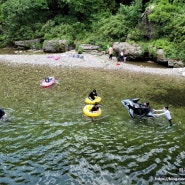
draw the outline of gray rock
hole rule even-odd
[[[31,49],[36,48],[36,45],[39,45],[41,41],[40,39],[34,39],[30,40],[25,40],[15,41],[14,43],[17,48],[26,49]]]
[[[137,45],[136,44],[132,45],[126,42],[116,42],[114,43],[113,44],[113,48],[116,53],[118,53],[122,50],[125,50],[125,55],[127,56],[127,60],[138,60],[140,59],[142,55],[142,51],[141,46]]]
[[[56,53],[69,51],[70,48],[72,48],[68,45],[67,40],[46,40],[48,41],[44,41],[43,46],[43,51],[49,53]]]
[[[153,23],[149,21],[149,18],[148,18],[151,13],[153,12],[154,6],[155,5],[149,5],[149,6],[145,8],[145,11],[142,15],[142,19],[141,24],[143,29],[145,33],[145,38],[150,39],[152,39],[154,37],[155,31],[155,27]]]
[[[79,48],[81,48],[84,54],[85,53],[94,55],[98,55],[99,53],[99,46],[94,45],[90,44],[83,44],[79,45]]]
[[[114,43],[113,44],[113,48],[115,52],[118,52],[124,49],[126,54],[127,60],[140,60],[144,61],[153,60],[143,55],[142,47],[138,45],[134,44],[133,45],[126,42],[116,42]],[[157,49],[156,52],[156,57],[155,61],[158,63],[165,64],[170,67],[183,67],[185,66],[183,62],[179,60],[180,61],[176,60],[170,59],[165,56],[163,49]]]
[[[179,61],[177,60],[166,58],[164,53],[163,49],[157,49],[156,53],[157,55],[157,62],[162,63],[168,63],[166,64],[170,67],[176,67],[174,68],[179,67],[184,67],[184,63],[180,60]]]

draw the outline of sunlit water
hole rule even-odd
[[[1,98],[1,105],[9,115],[7,121],[1,121],[0,132],[0,185],[16,185],[20,184],[39,185],[99,185],[158,184],[185,184],[185,168],[185,149],[184,145],[185,135],[185,131],[184,121],[185,117],[184,110],[185,98],[184,91],[185,83],[184,79],[167,78],[155,76],[146,76],[116,71],[109,71],[89,69],[48,68],[44,66],[40,67],[7,65],[1,63],[0,68],[1,84],[0,88]],[[152,119],[130,119],[126,110],[121,104],[121,99],[139,97],[142,102],[148,100],[153,108],[162,108],[165,103],[169,103],[173,118],[174,123],[173,129],[166,129],[168,123],[164,117]],[[90,91],[96,87],[98,93],[102,98],[101,108],[103,112],[102,116],[94,120],[87,118],[82,115],[82,110],[85,105],[84,99]],[[44,89],[40,87],[40,83],[43,78],[49,75],[54,75],[58,81],[56,85],[49,89]],[[181,178],[176,181],[175,177]]]

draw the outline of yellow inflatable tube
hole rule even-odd
[[[92,112],[91,110],[93,106],[94,105],[87,105],[83,108],[83,112],[86,116],[91,117],[95,117],[93,118],[98,117],[102,114],[102,111],[100,107],[98,111],[94,111]]]
[[[97,96],[96,96],[94,100],[89,99],[88,96],[85,100],[85,103],[94,105],[96,101],[97,102],[100,103],[101,101],[101,97]]]

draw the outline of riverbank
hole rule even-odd
[[[22,64],[43,65],[51,66],[68,67],[74,67],[93,68],[97,68],[110,70],[114,70],[127,71],[139,73],[144,73],[160,75],[167,75],[179,77],[185,77],[185,68],[153,68],[133,65],[128,62],[124,63],[123,62],[117,63],[117,61],[115,60],[109,60],[107,55],[98,56],[96,55],[85,54],[79,55],[74,51],[64,53],[60,54],[30,54],[24,55],[26,54],[5,55],[0,55],[0,61],[3,62],[8,62],[16,64]]]

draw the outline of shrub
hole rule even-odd
[[[77,54],[82,54],[83,52],[83,48],[79,46],[81,45],[79,44],[77,44],[75,50],[79,53]]]
[[[158,49],[163,49],[167,46],[172,44],[167,40],[169,39],[164,38],[160,38],[162,39],[155,40],[151,42],[152,45]]]
[[[167,41],[169,40],[162,38],[164,39],[159,39],[152,42],[151,43],[152,46],[157,48],[158,49],[163,49],[166,57],[169,58],[179,60],[185,61],[185,56],[183,48],[182,50],[182,45],[176,44],[173,42]]]
[[[117,15],[113,15],[105,19],[103,19],[100,21],[98,27],[100,28],[97,31],[98,40],[107,40],[111,41],[120,40],[125,41],[126,39],[126,38],[129,28],[125,25],[124,18],[125,20],[124,15],[118,14]]]
[[[143,40],[146,34],[145,33],[142,29],[138,28],[136,28],[131,30],[130,30],[128,34],[127,39],[128,40],[138,41]]]
[[[0,48],[2,48],[6,46],[6,37],[3,33],[1,36],[0,34]]]
[[[143,43],[142,46],[142,54],[141,55],[143,56],[148,57],[149,53],[148,48],[148,43]]]
[[[157,56],[156,49],[156,48],[150,45],[148,46],[149,58],[150,58],[154,60],[155,60]]]
[[[142,45],[142,56],[146,57],[147,59],[147,57],[152,60],[156,60],[157,53],[156,52],[156,47],[152,46],[149,42],[145,43],[146,42],[142,43],[141,47]]]
[[[130,5],[130,6],[125,5],[121,4],[120,3],[119,13],[125,16],[125,23],[127,27],[131,28],[135,28],[135,27],[138,23],[139,20],[141,20],[142,3],[142,1],[140,0],[134,0]]]

